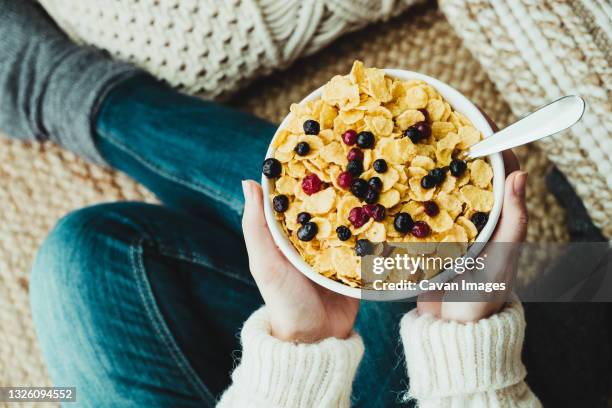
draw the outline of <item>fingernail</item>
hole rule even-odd
[[[247,180],[243,180],[241,181],[243,192],[243,194],[245,202],[246,202],[249,200],[250,196],[250,190],[249,185]]]
[[[525,195],[528,173],[526,172],[521,171],[514,179],[513,188],[515,194],[520,197],[524,197]]]

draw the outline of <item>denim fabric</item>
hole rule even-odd
[[[78,406],[147,406],[156,407],[211,406],[230,383],[230,374],[240,353],[238,333],[244,320],[263,303],[250,275],[240,224],[243,203],[239,180],[246,178],[259,179],[261,162],[276,125],[232,109],[179,94],[145,76],[127,80],[107,96],[97,120],[98,149],[108,163],[144,184],[159,197],[163,205],[124,202],[100,205],[73,212],[61,220],[43,244],[36,259],[31,282],[31,297],[34,322],[49,371],[55,385],[77,386]],[[549,336],[527,336],[527,364],[531,376],[543,379],[534,387],[545,404],[559,394],[554,385],[572,377],[575,386],[562,392],[566,402],[580,397],[589,406],[597,406],[580,391],[587,389],[590,395],[602,395],[600,386],[608,380],[599,374],[609,361],[607,323],[603,308],[579,307],[573,321],[588,321],[575,332],[558,323],[574,310],[568,307],[558,314],[549,304],[538,309],[538,317],[556,322],[552,327],[529,321],[530,306],[525,305],[529,324],[536,324],[536,333],[544,329]],[[355,328],[363,337],[367,349],[354,382],[354,405],[361,407],[386,407],[399,404],[409,384],[405,374],[403,350],[398,335],[400,317],[415,305],[411,303],[362,303]],[[582,374],[577,378],[560,368],[568,364]],[[587,343],[577,358],[567,352]]]
[[[76,385],[79,403],[84,406],[211,406],[230,382],[230,375],[240,351],[238,332],[249,315],[263,303],[250,274],[240,224],[243,202],[240,181],[246,178],[259,179],[262,159],[276,125],[220,105],[181,95],[144,75],[128,81],[108,95],[98,118],[98,148],[107,162],[141,182],[159,197],[164,206],[135,203],[104,204],[72,212],[59,222],[38,252],[32,277],[31,297],[35,323],[48,368],[55,385]],[[355,403],[360,406],[387,406],[400,398],[407,385],[401,344],[398,335],[400,317],[415,305],[364,303],[356,325],[368,347],[355,384]]]
[[[38,0],[0,0],[0,127],[2,133],[18,139],[40,142],[50,140],[92,162],[104,164],[95,146],[92,118],[105,94],[118,83],[133,75],[142,75],[143,71],[135,66],[111,57],[108,52],[89,46],[75,44],[48,14]]]

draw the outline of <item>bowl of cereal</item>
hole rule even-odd
[[[498,154],[466,162],[458,158],[459,154],[493,132],[484,115],[461,93],[441,81],[416,72],[394,69],[364,68],[362,62],[356,61],[348,75],[338,75],[291,107],[272,139],[263,164],[264,213],[272,236],[279,248],[295,267],[313,281],[333,291],[357,298],[364,298],[364,291],[373,291],[361,279],[361,259],[375,243],[388,242],[425,243],[460,243],[466,249],[475,243],[487,243],[495,227],[501,211],[505,176],[502,155]],[[451,277],[450,271],[420,272],[411,278],[444,281]]]

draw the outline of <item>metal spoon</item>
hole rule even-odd
[[[464,159],[472,159],[485,156],[535,141],[553,135],[570,127],[580,120],[585,110],[585,102],[580,96],[568,95],[541,107],[512,124],[472,146],[466,151],[462,152],[459,156]]]

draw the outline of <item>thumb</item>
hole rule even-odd
[[[527,179],[528,174],[523,171],[515,171],[508,176],[505,182],[505,196],[500,219],[494,236],[492,240],[498,242],[520,242],[524,241],[527,231],[528,214],[525,201],[525,195]]]
[[[268,228],[264,213],[262,188],[259,184],[251,180],[243,180],[242,185],[245,202],[242,224],[245,242],[248,254],[250,268],[254,278],[259,284],[269,278],[275,268],[273,268],[274,264],[278,262],[277,256],[279,253]]]

